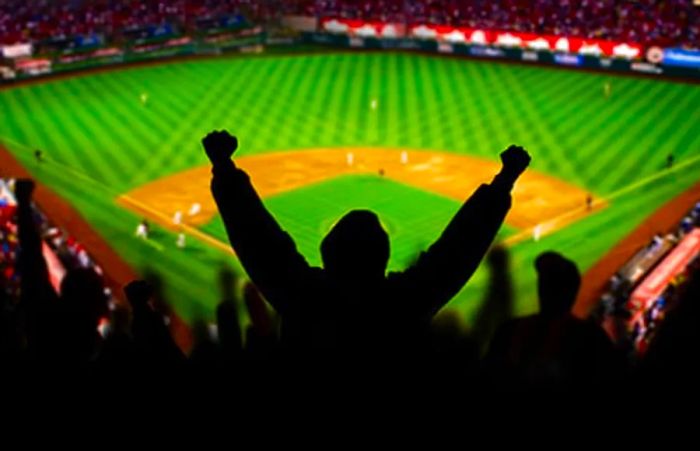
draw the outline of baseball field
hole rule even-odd
[[[135,269],[159,273],[175,311],[184,319],[211,318],[218,299],[217,274],[224,265],[239,270],[208,190],[209,168],[199,140],[212,129],[228,129],[240,138],[239,165],[248,171],[266,204],[312,264],[320,264],[319,242],[335,220],[354,207],[375,209],[392,237],[391,269],[401,269],[433,241],[474,188],[497,173],[499,152],[512,143],[527,147],[533,158],[532,167],[515,189],[513,208],[499,237],[511,252],[516,315],[536,310],[534,259],[541,251],[554,249],[574,259],[584,272],[662,205],[700,180],[700,89],[698,85],[404,53],[323,53],[299,55],[270,55],[184,61],[90,73],[0,90],[0,141],[42,182],[70,201],[85,218]],[[488,279],[483,267],[450,305],[468,321],[478,314]],[[133,232],[144,217],[153,225],[149,240],[136,239]],[[185,248],[175,246],[179,231],[188,236]],[[35,162],[34,149],[43,151],[44,162]],[[177,211],[182,212],[182,225],[172,223]],[[671,168],[666,168],[669,154],[675,159]],[[585,204],[589,194],[593,198],[592,209]]]

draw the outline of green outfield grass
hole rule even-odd
[[[320,147],[382,147],[446,151],[496,160],[500,151],[512,142],[524,145],[533,154],[533,168],[610,199],[610,207],[537,242],[523,242],[511,248],[517,315],[535,310],[533,258],[542,250],[555,249],[574,258],[584,271],[655,209],[700,179],[700,86],[646,79],[620,78],[586,73],[399,53],[326,53],[317,55],[239,57],[174,63],[93,74],[0,91],[0,140],[42,181],[70,200],[134,267],[160,272],[176,310],[187,320],[198,314],[210,316],[217,301],[215,280],[218,267],[235,264],[225,254],[191,240],[186,250],[177,250],[174,235],[161,230],[149,244],[133,239],[138,217],[116,205],[114,198],[142,184],[207,162],[198,140],[211,129],[229,128],[242,142],[241,155]],[[312,263],[318,263],[318,240],[336,218],[352,207],[376,208],[392,233],[393,268],[400,267],[433,239],[460,205],[454,201],[375,177],[345,177],[270,198],[266,203],[298,240],[299,247]],[[452,304],[469,320],[477,313],[487,277],[482,269]],[[668,153],[673,153],[682,171],[662,171]],[[216,237],[224,238],[220,222],[216,220],[202,228]],[[48,161],[39,167],[33,160],[32,149],[42,148]],[[602,86],[609,80],[613,97],[605,99]],[[141,104],[141,93],[148,93],[148,105]],[[378,109],[369,108],[374,99]]]

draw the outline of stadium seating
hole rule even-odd
[[[48,267],[52,281],[57,289],[61,279],[67,270],[79,268],[89,268],[102,275],[102,270],[90,256],[87,249],[74,237],[53,225],[50,221],[39,209],[35,207],[33,213],[44,244],[43,253],[47,261]],[[9,296],[15,296],[19,287],[16,266],[18,250],[18,228],[15,218],[17,204],[12,189],[15,180],[8,180],[0,179],[0,284]]]
[[[692,0],[675,0],[665,1],[647,0],[619,2],[611,0],[526,1],[522,0],[426,0],[303,0],[291,2],[268,2],[252,0],[173,0],[158,2],[141,2],[129,0],[74,1],[10,0],[0,3],[0,44],[6,44],[96,33],[117,36],[125,29],[143,26],[168,24],[189,27],[199,18],[243,13],[254,21],[268,19],[280,13],[322,16],[332,16],[396,22],[441,24],[553,34],[636,42],[647,45],[700,47],[700,7],[694,6]]]
[[[18,246],[17,226],[14,220],[14,216],[16,208],[13,196],[9,190],[5,188],[5,184],[0,181],[0,285],[8,296],[16,296],[19,287],[16,269],[16,262]]]
[[[9,0],[0,4],[0,44],[10,44],[29,41],[34,42],[71,36],[101,34],[118,38],[123,31],[151,25],[160,25],[193,26],[197,19],[240,13],[243,9],[250,16],[254,18],[265,11],[263,4],[244,0],[226,0],[222,1],[204,0],[174,0],[159,2],[142,2],[130,0],[88,1],[71,2],[63,0],[49,2],[38,0]]]
[[[404,1],[398,0],[329,0],[316,2],[315,14],[319,15],[413,23],[441,24],[479,28],[497,29],[626,41],[666,46],[677,45],[695,48],[700,47],[700,7],[694,6],[692,0],[657,1],[651,0],[621,2],[612,0],[570,0],[564,1],[542,0],[531,1],[517,0],[433,0],[429,1],[411,0]],[[308,12],[308,7],[302,1],[300,13]]]
[[[643,353],[654,338],[654,334],[663,320],[667,311],[677,304],[681,287],[687,283],[687,279],[700,267],[700,259],[695,257],[698,246],[698,232],[700,225],[700,202],[698,202],[673,231],[664,237],[657,236],[646,246],[641,249],[622,266],[610,280],[609,289],[602,297],[598,314],[601,322],[619,343],[627,342],[633,352]]]

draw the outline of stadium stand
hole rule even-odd
[[[254,19],[266,16],[265,2],[251,2],[236,0],[217,1],[207,0],[178,0],[159,2],[141,2],[128,0],[114,1],[67,1],[63,0],[52,2],[37,0],[13,0],[0,4],[0,44],[12,44],[20,42],[40,42],[46,40],[76,36],[102,35],[110,39],[117,39],[127,32],[153,26],[170,27],[174,29],[193,29],[199,20],[209,20],[237,15],[245,11],[246,15]]]
[[[334,16],[370,20],[436,24],[539,33],[637,42],[648,45],[677,45],[695,48],[700,47],[700,9],[690,0],[656,1],[571,0],[563,1],[540,0],[536,1],[508,0],[487,1],[481,0],[445,0],[423,1],[412,0],[402,1],[396,0],[336,1],[316,1],[314,12],[320,16]],[[298,13],[309,13],[310,2],[300,2]]]
[[[14,217],[16,209],[16,205],[13,195],[5,183],[0,180],[0,282],[5,295],[14,298],[18,295],[19,284],[16,269],[16,263],[18,247],[17,226]]]
[[[90,269],[101,275],[103,271],[90,256],[87,249],[74,237],[69,235],[54,225],[34,204],[32,210],[35,221],[42,240],[42,252],[48,264],[49,274],[54,289],[58,289],[60,282],[68,271],[80,268]],[[17,207],[17,202],[14,192],[14,186],[15,180],[8,180],[0,179],[0,243],[2,254],[0,265],[2,272],[2,280],[6,293],[16,299],[19,287],[20,277],[17,271],[18,239],[18,226],[15,218]],[[110,297],[110,290],[105,286],[105,294]]]
[[[648,245],[641,249],[611,278],[608,291],[602,296],[597,316],[614,340],[634,354],[644,354],[654,337],[655,332],[668,312],[678,305],[680,294],[691,276],[700,266],[700,201],[682,220],[675,229],[662,238],[657,234]]]
[[[690,0],[657,1],[653,0],[619,2],[611,0],[526,1],[518,0],[435,0],[429,1],[407,0],[331,0],[282,2],[245,0],[174,0],[158,2],[116,1],[75,1],[12,0],[0,3],[0,44],[10,44],[76,36],[103,35],[114,40],[126,31],[149,26],[167,26],[182,30],[195,29],[198,21],[207,20],[241,14],[254,21],[265,21],[282,13],[326,17],[330,16],[392,22],[437,24],[627,41],[648,45],[700,48],[700,8]]]

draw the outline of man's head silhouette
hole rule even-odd
[[[332,276],[343,279],[364,279],[369,280],[384,277],[390,253],[389,237],[383,228],[376,214],[366,210],[353,210],[340,219],[324,239],[321,245],[321,251],[324,267]]]
[[[575,302],[581,283],[581,278],[579,270],[573,262],[554,252],[545,252],[536,258],[535,265],[538,275],[538,290],[541,314],[547,316],[560,316],[570,312]]]
[[[104,286],[101,278],[93,269],[79,268],[68,272],[61,283],[61,296],[65,303],[66,308],[70,311],[74,320],[83,322],[86,328],[94,330],[102,316],[106,315],[108,311],[107,298],[104,292]]]

